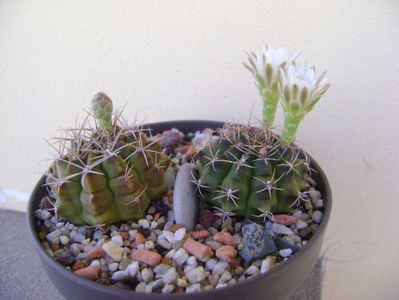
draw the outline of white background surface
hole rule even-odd
[[[88,108],[92,95],[101,90],[109,94],[118,108],[126,104],[126,114],[132,121],[137,113],[138,120],[155,121],[181,119],[247,120],[253,105],[255,117],[261,117],[261,103],[249,73],[241,66],[246,50],[253,51],[265,43],[302,51],[302,62],[307,61],[321,69],[327,69],[332,86],[316,108],[304,121],[298,136],[299,143],[322,165],[330,180],[334,195],[334,207],[325,242],[326,274],[323,283],[323,299],[398,299],[399,266],[398,193],[399,158],[399,1],[177,1],[8,1],[0,0],[0,206],[23,210],[26,204],[25,200],[48,163],[37,163],[49,157],[45,140],[55,134],[57,129],[73,125],[77,114],[83,117],[82,108]]]

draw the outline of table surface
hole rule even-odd
[[[25,213],[18,212],[0,209],[0,292],[0,300],[6,300],[16,299],[20,300],[27,299],[34,300],[51,299],[53,300],[64,299],[57,291],[47,276],[42,267],[39,259],[29,239]],[[322,269],[320,261],[305,281],[287,300],[298,300],[302,299],[313,300],[321,299]]]

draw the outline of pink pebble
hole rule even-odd
[[[234,239],[232,235],[228,232],[217,232],[213,237],[214,240],[218,242],[222,243],[226,245],[233,245],[234,243]]]
[[[159,253],[145,249],[137,249],[139,250],[135,250],[132,254],[132,259],[136,260],[142,263],[152,266],[158,265],[160,262],[162,258],[162,257]]]
[[[288,225],[294,224],[297,222],[298,218],[294,216],[283,214],[277,214],[279,215],[274,215],[273,217],[276,223],[287,226]]]
[[[105,251],[100,247],[95,247],[91,249],[90,249],[87,255],[87,258],[92,259],[97,258],[101,258],[105,256]]]
[[[193,232],[191,236],[195,239],[204,239],[208,237],[209,236],[209,232],[206,230],[199,230],[201,231],[197,231]]]
[[[97,265],[92,265],[75,271],[74,273],[79,276],[90,280],[97,280],[100,267]]]
[[[190,238],[189,237],[183,245],[183,248],[188,252],[193,255],[198,259],[202,261],[204,261],[213,255],[213,252],[211,248],[206,245],[205,245]]]
[[[236,248],[235,250],[234,247],[229,245],[225,245],[218,248],[216,252],[216,256],[221,259],[229,263],[233,262],[234,259],[237,254]]]

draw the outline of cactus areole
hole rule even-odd
[[[55,210],[58,217],[64,218],[76,224],[109,224],[125,220],[142,218],[151,200],[159,199],[168,192],[168,186],[164,179],[164,172],[169,163],[169,158],[160,152],[160,146],[158,140],[150,141],[140,128],[126,124],[120,114],[116,114],[112,121],[113,107],[111,99],[105,94],[100,92],[92,100],[92,111],[97,125],[93,127],[88,126],[86,121],[81,127],[65,130],[65,135],[57,140],[58,146],[54,146],[58,152],[57,157],[47,172],[46,183],[50,192],[56,199]]]

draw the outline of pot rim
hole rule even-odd
[[[307,153],[301,149],[304,152],[309,156],[312,168],[315,169],[324,187],[323,199],[325,200],[324,205],[323,218],[317,230],[303,247],[296,252],[293,256],[273,267],[270,271],[231,285],[222,288],[198,292],[194,293],[205,296],[210,295],[215,296],[235,291],[233,290],[249,283],[261,283],[261,281],[277,277],[291,266],[292,262],[302,258],[305,254],[307,249],[311,247],[316,241],[318,236],[324,232],[331,214],[332,206],[332,194],[330,185],[324,172],[316,161]],[[124,296],[139,296],[145,294],[147,298],[161,299],[166,295],[155,293],[145,293],[128,290],[120,289],[104,285],[78,276],[53,259],[44,249],[38,237],[35,224],[37,220],[33,212],[38,208],[34,197],[41,191],[45,176],[43,174],[31,194],[28,205],[27,216],[27,221],[29,229],[29,235],[40,257],[52,268],[78,285],[84,285],[107,294],[116,294]],[[164,126],[170,129],[175,128],[179,129],[179,125],[191,125],[206,124],[210,126],[219,126],[225,122],[212,120],[177,120],[171,121],[154,122],[145,124],[142,126],[151,130],[151,126]],[[186,293],[169,294],[168,296],[178,299],[180,297],[187,297]],[[304,278],[309,274],[304,274]]]

